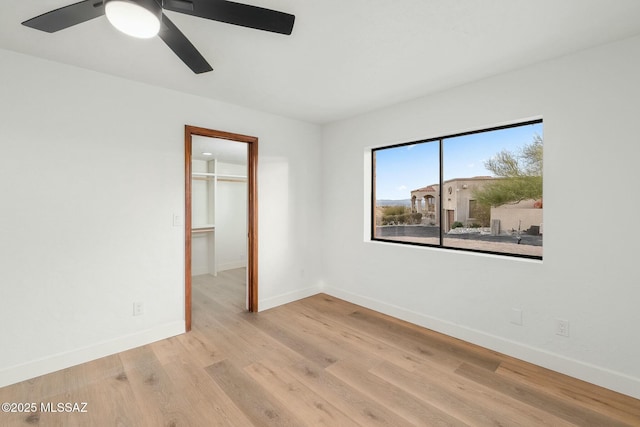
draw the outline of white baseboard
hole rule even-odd
[[[0,370],[0,388],[9,385],[90,361],[154,342],[180,334],[185,333],[185,324],[184,320],[166,324],[150,329],[111,340],[98,343],[90,346],[56,354]]]
[[[287,293],[277,296],[264,299],[260,299],[258,302],[258,307],[259,311],[263,311],[272,308],[298,300],[312,296],[322,292],[320,285],[316,285],[318,286],[313,286],[303,289]]]
[[[218,263],[217,266],[217,270],[218,272],[232,269],[243,268],[247,267],[247,261],[245,260],[241,260],[239,261],[235,261],[222,263]]]
[[[599,386],[636,398],[640,399],[640,379],[601,367],[553,353],[466,327],[461,326],[377,300],[325,285],[321,291],[335,297],[427,328],[516,358]]]

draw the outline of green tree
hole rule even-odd
[[[524,146],[520,151],[516,153],[504,150],[485,162],[485,167],[497,177],[496,181],[474,191],[474,197],[482,205],[495,207],[510,203],[514,204],[523,200],[532,199],[542,199],[543,145],[543,139],[537,134],[531,143]]]
[[[404,214],[409,210],[404,206],[385,206],[382,208],[384,216],[400,215]]]

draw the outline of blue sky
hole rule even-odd
[[[437,184],[439,180],[438,162],[439,158],[439,143],[435,142],[417,144],[376,151],[376,199],[410,199],[410,191],[431,184]],[[535,124],[444,139],[444,180],[493,174],[484,168],[484,162],[502,150],[517,152],[524,146],[531,143],[536,135],[543,135],[543,123]]]

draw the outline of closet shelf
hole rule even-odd
[[[218,178],[239,179],[247,179],[247,176],[245,175],[226,174],[222,173],[200,172],[193,172],[192,175],[194,177],[206,177],[213,178],[217,177]]]
[[[244,175],[225,174],[223,174],[219,173],[215,175],[219,178],[238,179],[242,179],[246,180],[248,176]]]

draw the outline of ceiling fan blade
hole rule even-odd
[[[168,10],[217,21],[267,31],[288,35],[291,34],[296,16],[290,14],[260,7],[223,0],[165,0],[163,7]]]
[[[86,0],[51,11],[38,16],[21,23],[32,28],[51,33],[73,26],[104,15],[104,5],[102,0]]]
[[[206,72],[212,71],[212,67],[179,29],[163,13],[162,22],[159,34],[160,37],[173,51],[194,73],[199,74]]]

